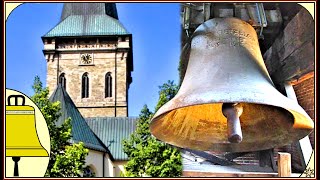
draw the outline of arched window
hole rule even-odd
[[[86,166],[84,169],[83,173],[83,177],[95,177],[95,172],[93,166],[92,168],[92,164],[91,166]]]
[[[88,73],[84,73],[82,77],[82,98],[88,98],[89,96],[89,80]]]
[[[105,97],[112,97],[112,79],[111,72],[108,72],[105,76]]]
[[[61,85],[65,90],[66,88],[66,82],[65,73],[61,73],[63,74],[60,74],[59,79],[59,84],[61,84]]]

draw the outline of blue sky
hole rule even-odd
[[[180,5],[177,3],[117,3],[118,15],[121,22],[133,36],[133,52],[134,70],[132,74],[133,81],[129,90],[129,116],[138,116],[143,105],[147,104],[151,110],[154,110],[158,97],[158,87],[168,80],[173,80],[178,84],[178,67],[180,52]],[[46,61],[42,53],[43,45],[41,37],[59,22],[63,4],[61,3],[26,3],[16,8],[10,15],[6,23],[6,87],[20,91],[27,95],[32,95],[33,91],[31,87],[35,76],[39,75],[45,86],[46,84]]]

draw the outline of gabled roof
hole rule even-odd
[[[61,115],[58,120],[57,123],[58,126],[62,124],[67,118],[71,117],[72,133],[72,141],[75,142],[83,142],[85,146],[86,147],[90,149],[99,151],[104,152],[109,152],[108,149],[99,139],[93,132],[88,125],[85,120],[80,113],[72,100],[68,94],[63,87],[59,84],[49,99],[52,102],[60,101],[61,111]]]
[[[135,131],[137,118],[129,117],[96,117],[92,118],[86,118],[86,121],[91,128],[104,144],[107,146],[115,160],[128,160],[128,159],[127,155],[123,152],[122,140],[127,139],[129,138],[131,134]]]

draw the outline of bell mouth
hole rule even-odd
[[[244,152],[262,150],[286,145],[299,140],[307,135],[311,132],[310,128],[298,129],[294,127],[294,115],[284,108],[268,105],[252,103],[238,103],[243,107],[243,111],[240,117],[240,121],[243,137],[241,143],[232,143],[228,141],[227,123],[227,119],[222,112],[222,107],[223,103],[212,103],[210,104],[205,104],[188,106],[175,109],[154,117],[151,122],[150,127],[151,133],[160,140],[179,147],[206,151],[227,152]]]
[[[39,147],[27,147],[29,148],[23,147],[6,147],[6,157],[47,157],[49,156],[47,151],[41,146]]]

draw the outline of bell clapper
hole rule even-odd
[[[240,117],[243,111],[243,107],[240,104],[236,103],[223,103],[222,108],[223,115],[227,118],[228,139],[230,143],[240,143],[242,140],[242,133],[240,121],[239,117]]]
[[[19,176],[18,163],[20,161],[20,157],[12,157],[12,159],[15,163],[14,168],[14,176]]]

